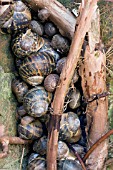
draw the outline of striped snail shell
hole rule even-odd
[[[57,33],[57,29],[55,25],[51,22],[47,22],[44,27],[44,28],[46,35],[47,35],[51,37]]]
[[[44,30],[43,25],[38,22],[39,21],[34,20],[33,19],[30,23],[29,27],[32,31],[36,33],[40,36],[42,36],[44,32]]]
[[[45,78],[44,83],[44,88],[49,92],[53,92],[57,86],[59,80],[59,76],[56,74],[50,74]]]
[[[60,139],[71,143],[75,142],[80,139],[81,133],[80,133],[81,131],[77,129],[80,129],[80,121],[78,117],[75,113],[71,112],[67,112],[69,113],[64,113],[62,116],[60,124],[60,133],[59,135]]]
[[[44,39],[37,35],[36,33],[30,31],[32,30],[28,29],[25,33],[20,33],[17,37],[13,39],[12,44],[12,50],[15,55],[19,58],[24,58],[22,57],[28,56],[34,52],[37,52],[44,44]]]
[[[66,159],[64,160],[60,160],[58,163],[58,170],[82,170],[82,168],[80,164],[75,160],[70,159]]]
[[[47,151],[47,138],[48,137],[45,136],[41,137],[37,142],[36,140],[33,146],[33,150],[39,154],[42,155],[46,155]],[[65,142],[61,141],[58,141],[58,151],[57,158],[58,160],[63,159],[64,159],[68,156],[69,152],[69,149]]]
[[[41,9],[38,13],[38,18],[42,21],[40,22],[45,22],[49,17],[50,16],[50,12],[46,9]]]
[[[51,46],[55,49],[59,51],[59,52],[63,54],[68,52],[69,50],[69,43],[67,39],[59,34],[55,34],[57,35],[54,35],[51,42]]]
[[[14,6],[13,1],[7,0],[7,3],[5,0],[1,0],[0,3],[1,1],[0,6],[0,28],[2,28],[5,23],[12,17],[14,10]]]
[[[16,115],[16,119],[19,120],[24,116],[27,114],[23,106],[24,105],[17,107]]]
[[[71,109],[75,109],[80,106],[80,100],[81,96],[79,91],[76,89],[74,89],[69,95],[69,101],[70,99],[69,106]]]
[[[12,85],[12,90],[16,97],[19,103],[23,103],[23,99],[24,95],[28,92],[28,88],[27,84],[20,79],[19,78],[15,78],[12,82],[11,87]]]
[[[19,73],[23,80],[30,84],[30,85],[35,86],[41,84],[45,76],[49,75],[55,68],[55,61],[51,53],[51,57],[49,53],[49,51],[48,53],[45,49],[45,51],[40,51],[42,52],[35,53],[25,58],[22,62],[22,63],[19,68]]]
[[[64,57],[59,60],[58,61],[56,66],[56,70],[59,75],[62,71],[64,65],[66,61],[66,57]]]
[[[24,103],[23,101],[24,107],[25,109],[28,114],[34,117],[40,117],[45,114],[46,114],[47,110],[48,112],[48,107],[52,99],[52,94],[46,91],[45,90],[43,87],[39,86],[35,88],[33,88],[30,90],[28,92],[24,97]]]
[[[48,137],[44,136],[42,137],[37,141],[34,142],[33,146],[33,150],[37,153],[41,155],[45,155],[47,152],[47,138]]]
[[[46,162],[45,158],[39,155],[40,154],[32,153],[30,156],[29,160],[28,161],[28,165],[27,170],[46,170]]]
[[[85,153],[84,151],[84,147],[78,144],[71,144],[71,145],[78,154],[82,157],[84,157]]]
[[[33,122],[28,124],[23,125],[21,124],[18,125],[18,129],[19,137],[23,138],[21,139],[33,140],[37,139],[41,137],[43,133],[42,125],[40,121],[38,120],[37,120]]]
[[[31,19],[31,14],[28,8],[27,7],[22,1],[18,0],[16,1],[14,1],[14,10],[12,16],[7,20],[2,27],[3,28],[9,29],[8,30],[8,32],[12,32],[18,30],[18,31],[23,29],[27,27],[28,26]]]
[[[35,121],[35,118],[27,115],[28,116],[23,116],[25,117],[21,118],[21,125],[25,126],[26,125],[30,124],[31,122]]]

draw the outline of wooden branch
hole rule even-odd
[[[49,19],[58,27],[61,34],[69,38],[70,39],[72,39],[75,29],[76,21],[76,19],[72,13],[67,9],[59,2],[56,0],[30,0],[32,1],[26,0],[22,0],[27,3],[27,5],[31,8],[36,11],[38,11],[38,9],[42,9],[44,8],[48,10],[50,14]]]
[[[100,34],[99,30],[100,26],[99,17],[98,11],[97,10],[96,15],[98,17],[93,16],[92,24],[93,30],[91,28],[89,34],[88,32],[89,38],[89,46],[86,47],[84,59],[82,66],[81,64],[80,72],[82,79],[82,86],[84,97],[87,99],[96,94],[98,95],[103,94],[106,92],[106,59],[105,54],[103,51],[102,45],[100,42]],[[106,133],[107,129],[107,123],[108,117],[107,113],[108,109],[108,104],[107,97],[103,97],[88,103],[87,106],[86,112],[87,120],[87,130],[86,128],[89,148],[102,136]],[[102,169],[105,159],[107,156],[107,141],[105,141],[99,145],[92,153],[89,157],[86,162],[88,169],[93,170],[93,169],[98,170]]]
[[[87,159],[94,150],[104,141],[111,135],[113,135],[113,129],[109,131],[98,140],[97,139],[96,143],[94,143],[85,155],[83,159],[83,161],[86,161]],[[112,161],[113,163],[113,158]]]
[[[48,140],[47,159],[47,170],[55,170],[57,169],[56,162],[57,153],[58,141],[59,130],[60,124],[61,114],[63,113],[63,109],[65,97],[69,87],[73,74],[78,62],[84,38],[86,34],[86,33],[89,29],[92,17],[97,7],[97,0],[88,0],[85,5],[81,15],[81,19],[77,28],[77,30],[74,35],[68,56],[65,64],[63,68],[62,72],[60,76],[60,80],[58,86],[58,87],[56,90],[53,103],[52,102],[53,113],[51,116],[50,125],[48,133]]]

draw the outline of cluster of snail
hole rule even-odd
[[[34,141],[33,146],[33,152],[30,156],[28,162],[28,170],[46,170],[46,161],[47,139],[47,135],[48,125],[50,114],[50,105],[53,99],[55,89],[58,87],[59,77],[66,60],[66,57],[69,50],[70,44],[69,40],[61,35],[58,30],[56,26],[48,20],[49,14],[46,9],[39,10],[38,15],[36,16],[31,17],[31,13],[27,6],[23,2],[19,0],[13,1],[10,0],[5,3],[5,0],[0,6],[1,13],[0,14],[0,24],[1,30],[12,34],[11,48],[15,58],[16,68],[18,73],[12,83],[12,90],[16,97],[19,104],[17,109],[18,129],[18,135],[23,139],[28,139]],[[76,170],[82,170],[81,165],[78,163],[76,158],[73,153],[69,148],[68,143],[72,143],[71,144],[81,156],[84,155],[84,147],[79,144],[83,139],[82,132],[80,116],[82,117],[79,110],[81,98],[80,91],[75,87],[79,77],[76,69],[72,80],[73,88],[70,88],[65,100],[64,112],[61,119],[60,126],[60,130],[58,146],[58,170],[69,170],[67,169]],[[35,21],[30,19],[34,17]]]

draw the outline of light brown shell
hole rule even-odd
[[[45,78],[44,83],[44,88],[49,92],[53,92],[56,88],[59,80],[59,76],[56,74],[50,74]]]

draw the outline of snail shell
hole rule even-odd
[[[47,151],[47,138],[48,137],[45,136],[41,137],[37,142],[36,140],[33,146],[33,150],[37,153],[41,155],[45,155]]]
[[[39,21],[32,20],[30,23],[29,27],[32,31],[36,33],[40,36],[42,36],[44,32],[44,30],[43,25],[38,22]]]
[[[16,117],[18,121],[19,118],[20,119],[27,114],[23,106],[24,105],[17,107]]]
[[[18,35],[14,40],[13,38],[12,45],[12,50],[15,55],[19,58],[24,58],[22,57],[28,56],[34,52],[37,52],[44,44],[44,39],[39,36],[35,33],[31,32],[31,30],[29,29],[25,32],[27,33],[22,33]]]
[[[33,150],[36,152],[41,155],[46,155],[47,151],[47,138],[48,137],[44,136],[43,137],[38,140],[40,141],[35,141],[34,145],[33,146]],[[65,159],[69,154],[69,149],[65,142],[61,141],[58,141],[58,151],[57,158],[58,160],[63,159]]]
[[[82,170],[82,168],[80,164],[77,164],[79,163],[75,160],[68,159],[64,160],[60,160],[58,163],[58,170]]]
[[[78,133],[79,130],[77,129],[80,129],[80,121],[77,115],[76,114],[72,112],[67,112],[69,113],[64,113],[62,116],[60,124],[60,133],[59,135],[60,139],[71,143],[74,141],[76,141],[80,139],[81,132],[80,134],[80,132]],[[79,135],[79,139],[78,137]]]
[[[2,1],[0,5],[0,28],[2,28],[5,23],[12,17],[14,10],[14,5],[9,3],[10,4],[4,4],[4,1]]]
[[[16,97],[19,103],[23,103],[23,99],[24,95],[28,92],[28,88],[27,84],[20,79],[14,79],[12,82],[11,87],[12,85],[12,90]]]
[[[19,138],[20,136],[22,139],[33,140],[37,139],[41,137],[43,133],[42,125],[40,121],[38,120],[35,121],[29,124],[23,125],[19,124],[18,127]]]
[[[50,54],[46,51],[42,51],[37,53],[36,53],[29,56],[24,59],[20,67],[19,68],[19,73],[23,80],[27,82],[28,83],[33,86],[41,84],[45,76],[49,75],[55,68],[55,61],[52,55],[51,57]]]
[[[47,35],[51,37],[57,33],[57,29],[55,25],[51,22],[47,22],[44,27],[45,32]]]
[[[74,89],[74,92],[73,90],[69,96],[69,101],[70,99],[69,106],[71,109],[75,109],[80,106],[80,100],[81,96],[79,91],[76,89]]]
[[[18,30],[18,31],[23,29],[27,27],[28,26],[31,19],[31,14],[28,8],[27,7],[22,1],[18,0],[16,1],[14,1],[14,11],[11,17],[6,21],[2,27],[3,28],[9,29],[8,30],[8,32],[12,32]]]
[[[38,18],[43,22],[44,22],[49,18],[50,14],[50,12],[46,9],[41,9],[38,13]]]
[[[55,34],[57,35],[54,35],[51,42],[51,46],[55,49],[59,51],[60,53],[64,53],[63,54],[68,52],[69,50],[69,44],[68,40],[59,34]]]
[[[21,118],[21,125],[25,126],[26,125],[30,124],[31,122],[35,121],[35,118],[30,116],[23,116],[25,117]]]
[[[84,147],[78,144],[71,144],[71,145],[78,154],[82,157],[85,155],[84,148]]]
[[[32,161],[28,162],[28,165],[27,170],[46,170],[46,162],[45,158],[37,154],[38,155],[35,154],[34,158],[35,157]],[[33,157],[33,153],[31,156]]]
[[[24,107],[27,113],[32,116],[35,117],[40,117],[45,114],[46,114],[47,110],[48,112],[48,107],[52,99],[52,94],[46,91],[45,90],[43,87],[39,86],[35,88],[33,88],[30,90],[28,92],[24,97]]]
[[[45,78],[44,83],[44,88],[49,92],[53,92],[57,86],[59,80],[59,76],[56,74],[50,74]]]
[[[62,71],[64,65],[66,61],[66,57],[64,57],[59,60],[58,61],[56,66],[56,70],[59,75]]]

